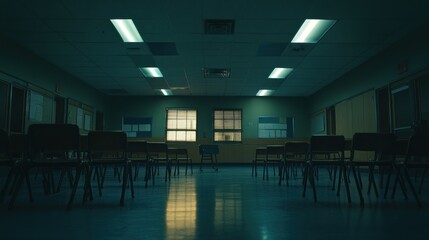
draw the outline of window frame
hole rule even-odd
[[[213,142],[220,143],[242,143],[243,139],[243,110],[238,108],[215,108],[217,109],[213,109],[212,115],[213,133]],[[240,129],[235,129],[233,125],[233,129],[216,129],[216,126],[215,121],[220,119],[216,119],[216,111],[224,111],[222,112],[229,111],[234,111],[232,112],[239,111],[240,113]],[[229,140],[231,141],[225,140],[216,140],[216,133],[240,133],[240,140]],[[239,119],[235,119],[235,115],[232,116],[234,116],[232,120],[234,122]],[[228,120],[223,117],[222,121]]]
[[[165,131],[165,138],[166,142],[177,143],[195,143],[197,142],[198,134],[197,135],[198,127],[198,112],[196,108],[176,108],[172,107],[174,108],[166,108],[165,114],[166,112]],[[183,111],[195,111],[195,117],[196,115],[195,122],[195,130],[193,129],[183,128],[169,129],[168,123],[169,117],[168,119],[168,114],[170,110]],[[168,137],[168,133],[169,131],[173,131],[178,132],[178,131],[195,132],[195,140],[191,141],[175,140],[169,140]],[[186,116],[186,121],[188,121],[188,119]],[[177,121],[177,117],[176,115],[176,119]],[[177,136],[176,134],[176,138],[177,140]]]

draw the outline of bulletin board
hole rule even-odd
[[[152,118],[150,117],[141,117],[129,116],[125,116],[123,117],[122,126],[122,130],[126,133],[128,137],[152,137]]]

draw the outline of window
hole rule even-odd
[[[136,117],[124,116],[123,119],[122,126],[122,130],[126,133],[128,137],[152,137],[152,118],[150,117]]]
[[[280,138],[293,137],[294,133],[293,132],[294,128],[293,126],[294,121],[292,117],[283,118],[276,116],[262,116],[258,118],[258,137],[261,138]]]
[[[167,124],[166,137],[167,141],[193,142],[197,141],[196,140],[197,118],[197,111],[189,109],[190,110],[184,109],[167,109]]]
[[[242,110],[214,110],[214,142],[242,142]]]

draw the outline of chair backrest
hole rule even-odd
[[[13,159],[14,158],[23,159],[24,157],[28,155],[29,147],[28,139],[28,135],[20,133],[14,133],[9,136],[10,149],[10,153]]]
[[[345,140],[344,136],[336,135],[331,135],[327,136],[313,136],[310,138],[309,157],[310,161],[320,162],[327,161],[331,162],[333,161],[344,161],[344,154]],[[322,156],[322,158],[318,158],[318,156]]]
[[[286,142],[284,148],[285,152],[285,156],[287,154],[307,154],[309,150],[309,144],[306,142]]]
[[[154,160],[168,160],[169,158],[168,147],[167,143],[163,142],[147,142],[147,151],[148,157],[149,157]]]
[[[147,142],[147,150],[148,154],[167,154],[168,152],[168,145],[166,143],[162,142]]]
[[[311,153],[324,152],[344,152],[345,143],[345,139],[344,136],[336,135],[331,135],[329,136],[312,136],[310,139],[310,151]]]
[[[266,148],[266,155],[277,155],[279,156],[284,154],[284,145],[267,145]]]
[[[121,131],[90,131],[88,135],[88,148],[90,153],[99,152],[120,152],[127,153],[127,137],[125,133]]]
[[[397,139],[395,142],[394,147],[396,155],[399,155],[406,156],[407,152],[408,145],[409,143],[409,139]]]
[[[219,154],[219,150],[218,145],[212,144],[202,144],[200,145],[199,146],[199,151],[200,155],[209,154]]]
[[[383,161],[390,160],[390,161],[394,160],[395,154],[395,135],[390,133],[355,133],[353,137],[352,143],[351,160],[355,160],[356,156],[356,152],[366,152],[374,155],[371,157],[367,155],[361,155],[360,158],[364,158],[364,160]]]
[[[186,148],[177,148],[176,150],[175,148],[175,153],[179,156],[186,156],[186,157],[188,156],[188,152]]]
[[[352,144],[352,150],[357,151],[371,151],[384,152],[388,153],[393,151],[395,142],[395,138],[394,134],[388,133],[355,133],[353,137]]]
[[[88,152],[89,149],[88,146],[89,148],[88,143],[89,145],[88,135],[81,135],[80,138],[80,150],[83,152]]]
[[[147,141],[141,140],[128,140],[128,152],[131,153],[146,153],[147,151]]]
[[[429,157],[429,136],[427,135],[415,135],[417,136],[412,136],[409,140],[407,150],[407,155],[408,157],[412,156],[417,157]]]
[[[262,157],[265,158],[266,152],[266,147],[259,147],[255,149],[255,157],[258,158]]]
[[[10,158],[10,150],[9,152],[10,146],[9,141],[9,137],[5,131],[1,129],[0,130],[0,161],[9,160]]]
[[[79,151],[80,147],[80,140],[79,129],[77,125],[67,124],[34,124],[29,126],[28,131],[28,137],[30,152],[33,153],[62,153],[72,151]]]

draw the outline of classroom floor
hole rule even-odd
[[[405,201],[401,192],[396,193],[396,200],[377,198],[372,194],[364,195],[366,202],[364,209],[360,207],[354,184],[351,185],[353,203],[349,206],[343,190],[338,198],[331,189],[331,183],[325,170],[321,169],[318,184],[318,203],[313,202],[311,188],[308,190],[306,198],[302,198],[302,177],[292,180],[289,187],[278,185],[277,178],[271,177],[269,181],[263,181],[261,172],[256,178],[251,176],[251,166],[221,166],[217,173],[209,167],[205,167],[203,172],[199,172],[195,166],[193,175],[185,176],[183,170],[180,175],[172,178],[171,183],[164,183],[163,172],[156,179],[156,184],[145,189],[141,177],[136,183],[134,200],[127,194],[124,208],[119,206],[120,183],[110,174],[103,190],[103,196],[95,195],[93,201],[82,205],[82,189],[79,189],[74,206],[70,211],[65,210],[69,191],[65,186],[59,194],[44,196],[39,178],[32,177],[34,197],[34,203],[29,204],[24,184],[14,209],[8,211],[4,202],[0,207],[0,234],[3,239],[295,239],[390,239],[429,239],[429,191],[425,191],[421,197],[423,204],[423,208],[418,208],[411,196],[409,200]],[[5,180],[1,177],[0,184]]]

